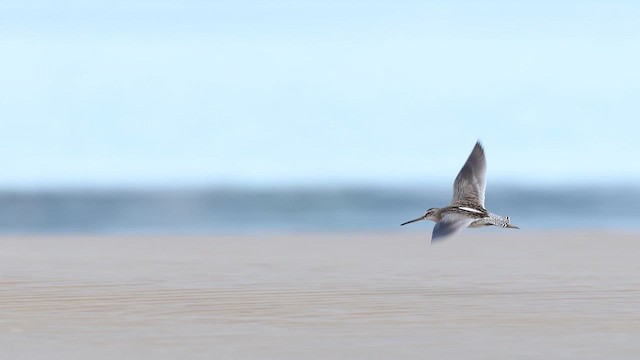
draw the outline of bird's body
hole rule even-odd
[[[436,222],[432,236],[432,241],[441,240],[456,233],[464,228],[469,227],[495,226],[513,228],[517,228],[509,223],[509,216],[501,216],[488,212],[484,207],[484,202],[486,183],[485,179],[486,171],[486,162],[483,148],[478,141],[465,164],[454,181],[454,191],[452,202],[449,206],[441,208],[430,208],[422,217],[400,224],[403,225],[422,220],[431,220]]]

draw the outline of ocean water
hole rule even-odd
[[[0,192],[0,233],[7,234],[31,233],[71,233],[94,234],[149,233],[197,233],[321,232],[397,231],[401,222],[417,217],[427,209],[448,204],[451,190],[446,188],[385,187],[283,188],[230,188],[154,190],[91,190],[9,191]],[[540,230],[609,229],[640,230],[640,187],[569,187],[529,188],[509,186],[488,189],[486,207],[494,213],[511,216],[511,222],[525,229]],[[433,225],[425,223],[411,225],[414,231],[421,229],[429,233]]]

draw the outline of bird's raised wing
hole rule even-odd
[[[478,205],[484,208],[485,191],[486,183],[485,177],[486,173],[486,163],[484,151],[480,142],[477,142],[465,164],[458,174],[454,182],[453,189],[453,194],[452,205],[459,205],[464,204],[471,205]]]
[[[475,219],[466,217],[461,214],[456,214],[455,213],[446,215],[438,222],[437,222],[433,230],[432,235],[431,242],[441,241],[455,234],[465,228],[469,226]]]

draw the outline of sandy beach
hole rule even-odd
[[[640,234],[503,231],[467,231],[452,240],[428,247],[428,228],[423,233],[323,234],[244,236],[226,236],[0,237],[0,349],[6,359],[413,359],[605,359],[640,359]]]

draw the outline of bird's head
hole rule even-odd
[[[425,213],[425,214],[415,219],[402,223],[401,226],[411,223],[423,220],[432,220],[437,221],[436,218],[438,208],[429,208]]]

